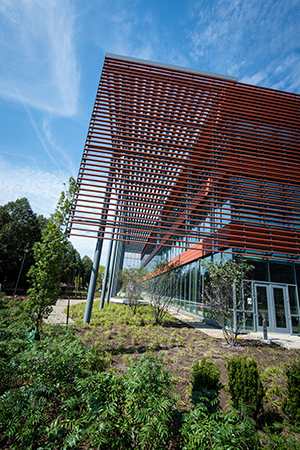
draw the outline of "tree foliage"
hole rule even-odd
[[[62,193],[54,213],[50,217],[43,229],[41,242],[37,242],[33,247],[35,263],[29,270],[28,275],[31,286],[28,291],[29,295],[27,306],[28,311],[36,318],[36,324],[37,328],[42,319],[48,317],[57,299],[58,294],[60,290],[60,285],[62,270],[62,264],[64,256],[64,251],[67,246],[66,241],[66,234],[62,232],[61,228],[66,224],[73,197],[77,189],[76,181],[70,177],[68,190]]]
[[[83,286],[87,286],[89,283],[93,265],[93,261],[86,255],[82,258],[82,284]]]
[[[264,390],[258,370],[256,361],[252,359],[247,360],[246,354],[242,357],[233,357],[227,361],[228,386],[233,406],[237,409],[240,410],[246,409],[251,416],[256,417],[261,412],[263,405]]]
[[[145,277],[147,273],[146,268],[136,268],[130,267],[132,268],[123,269],[120,273],[119,277],[122,283],[122,288],[128,300],[129,306],[132,310],[133,314],[135,314],[141,294],[144,288],[143,283]]]
[[[147,293],[152,310],[154,318],[156,324],[160,323],[168,310],[171,303],[178,289],[180,278],[181,269],[178,264],[170,264],[166,262],[158,263],[155,268],[151,273],[151,278],[149,278],[145,284],[145,288]]]
[[[300,359],[298,359],[291,364],[291,365],[286,368],[287,384],[287,396],[283,402],[283,409],[296,423],[300,424]]]
[[[35,242],[40,241],[41,237],[41,227],[42,219],[35,214],[26,198],[22,198],[10,203],[0,206],[0,283],[4,283],[13,285],[16,282],[24,255],[24,250],[28,250],[25,260],[19,284],[24,287],[26,284],[26,274],[33,262],[33,247]]]
[[[222,386],[219,380],[220,376],[220,367],[215,365],[204,356],[201,361],[202,362],[197,361],[193,363],[192,367],[191,380],[191,387],[192,401],[195,405],[200,401],[209,407],[213,402],[216,407],[218,403],[219,392]]]
[[[253,267],[242,260],[223,259],[215,261],[202,261],[202,266],[205,271],[205,281],[204,300],[211,308],[212,318],[214,318],[220,323],[225,338],[228,344],[232,345],[236,344],[237,337],[242,325],[243,315],[239,310],[243,309],[243,298],[250,294],[246,291],[248,286],[243,285],[243,280],[247,274]]]
[[[103,279],[104,279],[105,270],[105,266],[101,265],[99,265],[98,273],[97,278],[97,288],[100,289],[102,288]]]

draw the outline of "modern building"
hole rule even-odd
[[[203,300],[203,278],[200,263],[203,258],[233,258],[240,255],[253,265],[254,269],[246,281],[251,289],[242,306],[246,329],[261,330],[263,313],[267,314],[269,331],[299,333],[300,251],[300,95],[241,83],[235,78],[130,58],[106,54],[78,177],[79,192],[70,219],[69,234],[96,238],[95,266],[97,271],[103,238],[109,240],[108,260],[111,273],[107,296],[115,295],[118,289],[118,270],[125,265],[144,265],[150,272],[158,261],[165,260],[179,263],[183,267],[180,286],[174,301],[181,308],[193,314],[209,318],[210,310]]]

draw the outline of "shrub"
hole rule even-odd
[[[74,381],[78,378],[92,380],[94,375],[105,369],[106,363],[103,353],[96,347],[86,347],[81,340],[73,332],[62,327],[44,327],[41,341],[31,341],[24,339],[26,335],[24,328],[11,325],[7,328],[11,331],[4,336],[6,340],[1,343],[1,363],[5,364],[1,381],[0,424],[0,448],[24,448],[28,449],[45,448],[67,448],[70,442],[74,446],[79,439],[78,417],[86,408]],[[23,339],[19,338],[19,329],[23,330]],[[14,318],[17,323],[17,317],[14,311]]]
[[[201,401],[209,402],[212,406],[216,406],[218,402],[218,397],[221,386],[221,384],[219,381],[220,374],[220,370],[219,366],[215,367],[215,365],[205,357],[203,357],[199,365],[199,360],[195,362],[192,367],[191,387],[192,401],[195,404]]]
[[[257,450],[258,437],[252,421],[248,418],[241,420],[238,414],[234,412],[226,413],[221,412],[217,414],[209,415],[206,406],[200,403],[183,417],[183,424],[180,430],[182,436],[183,442],[182,450],[195,450],[204,449],[227,450],[231,449],[238,450]]]
[[[227,361],[227,370],[229,382],[229,391],[231,396],[231,400],[234,407],[235,408],[241,411],[247,411],[251,416],[256,417],[262,409],[263,405],[262,403],[264,395],[264,391],[258,370],[256,361],[252,359],[247,360],[245,355],[242,357],[234,357]]]
[[[300,360],[298,360],[291,365],[292,366],[286,368],[287,384],[287,397],[283,401],[282,407],[285,413],[289,415],[296,423],[300,423]]]
[[[153,357],[142,357],[140,361],[132,363],[130,368],[126,374],[121,376],[104,372],[98,375],[92,382],[88,380],[78,381],[78,387],[89,409],[84,421],[86,425],[86,436],[92,436],[91,444],[97,448],[107,448],[115,450],[134,448],[143,449],[164,449],[168,447],[172,434],[172,419],[175,413],[175,402],[168,393],[174,384],[169,373],[165,370],[161,361]]]

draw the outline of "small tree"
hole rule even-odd
[[[97,287],[98,289],[102,289],[102,285],[104,277],[105,271],[105,266],[101,265],[99,265],[98,273],[97,278]]]
[[[119,277],[122,283],[122,288],[128,300],[129,306],[132,310],[135,315],[138,304],[139,299],[143,290],[143,282],[147,272],[145,268],[136,268],[130,267],[132,268],[123,269],[120,274]]]
[[[157,265],[151,274],[151,278],[147,279],[146,288],[152,310],[154,316],[155,324],[161,323],[165,315],[166,314],[173,299],[176,294],[180,281],[180,272],[181,270],[178,264],[168,264],[168,262],[162,262]]]
[[[35,263],[30,269],[28,273],[29,281],[32,287],[28,290],[29,296],[26,308],[36,320],[36,329],[38,330],[39,323],[44,319],[48,317],[52,310],[52,306],[56,303],[57,297],[60,290],[60,278],[64,254],[66,235],[61,229],[67,222],[70,209],[74,195],[77,189],[77,185],[74,179],[70,177],[68,190],[62,192],[54,214],[52,214],[42,230],[42,241],[35,243],[33,250],[34,254]]]
[[[236,341],[242,325],[243,314],[239,310],[243,309],[243,297],[250,294],[244,290],[250,289],[248,285],[243,287],[243,280],[249,271],[254,267],[249,265],[243,260],[222,259],[218,261],[205,261],[201,263],[205,271],[205,281],[204,298],[205,302],[211,306],[212,318],[216,318],[222,327],[223,334],[228,344],[235,345]]]

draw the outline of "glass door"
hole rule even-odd
[[[263,331],[263,317],[265,314],[267,326],[268,332],[290,332],[289,306],[287,300],[287,286],[272,284],[255,284],[255,291],[257,310],[257,331]]]
[[[263,315],[265,315],[267,324],[267,328],[269,332],[270,330],[270,320],[269,313],[270,309],[269,304],[268,285],[265,285],[255,284],[255,293],[257,305],[257,329],[262,332],[263,326]]]
[[[287,298],[286,287],[282,286],[271,285],[272,300],[274,325],[274,331],[285,332],[289,331],[288,321],[287,306],[286,296]]]

